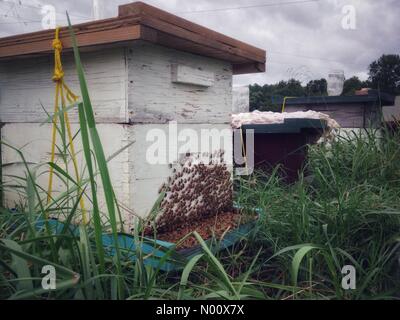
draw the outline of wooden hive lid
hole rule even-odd
[[[73,25],[77,38],[78,44],[82,49],[91,48],[95,50],[100,47],[120,45],[138,40],[143,40],[179,50],[231,62],[234,74],[265,72],[266,54],[265,50],[260,49],[204,27],[172,14],[141,2],[133,3],[119,6],[119,13],[117,17]],[[54,37],[54,29],[35,32],[0,38],[0,59],[10,60],[20,57],[48,54],[52,52],[52,41]],[[60,32],[60,38],[66,50],[71,49],[71,43],[68,27],[61,27]]]

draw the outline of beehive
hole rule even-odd
[[[143,217],[148,214],[157,197],[159,188],[179,165],[177,159],[187,152],[198,154],[202,152],[200,145],[180,140],[182,131],[200,135],[206,129],[214,130],[216,139],[224,139],[223,143],[213,148],[211,139],[209,153],[224,149],[226,157],[231,158],[230,116],[232,105],[232,78],[234,74],[261,72],[265,71],[265,51],[246,44],[190,22],[156,8],[139,2],[119,7],[118,17],[74,26],[81,53],[99,132],[107,157],[122,149],[109,163],[111,177],[118,200],[127,209],[125,219],[130,221],[130,212]],[[33,167],[37,164],[49,161],[51,123],[40,125],[47,117],[42,108],[52,113],[54,94],[54,84],[51,80],[53,69],[51,41],[54,35],[54,29],[25,35],[21,35],[0,39],[0,121],[2,125],[1,138],[23,151],[27,160]],[[79,93],[79,85],[73,61],[68,30],[62,27],[59,34],[64,47],[62,56],[66,81],[75,93]],[[150,163],[146,157],[152,144],[150,132],[165,132],[166,144],[163,152],[169,154],[165,163]],[[3,181],[11,175],[24,175],[21,161],[15,151],[2,147]],[[4,196],[5,204],[12,207],[17,202],[23,199],[23,195],[6,192]],[[40,167],[38,182],[44,185],[47,179],[46,168]],[[77,110],[70,110],[73,130],[77,129]],[[62,192],[62,185],[55,186],[55,192]],[[176,125],[171,132],[171,122]],[[77,150],[81,149],[78,141]]]

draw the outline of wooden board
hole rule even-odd
[[[164,11],[140,2],[120,6],[118,17],[74,25],[74,30],[77,36],[78,44],[81,48],[93,46],[118,45],[122,42],[127,42],[137,40],[144,40],[176,49],[226,61],[232,63],[234,74],[239,74],[265,71],[266,54],[265,50],[260,49],[191,22]],[[8,37],[0,39],[0,59],[12,60],[21,56],[37,54],[49,54],[52,50],[51,44],[54,37],[54,30],[48,30]],[[68,29],[64,26],[60,31],[60,37],[66,49],[72,48]]]
[[[199,35],[204,37],[232,47],[233,48],[239,48],[244,50],[250,52],[261,59],[260,62],[265,62],[265,51],[240,41],[214,31],[210,29],[194,23],[190,21],[177,16],[142,2],[139,1],[134,3],[122,5],[118,8],[119,17],[123,18],[127,16],[140,16],[144,18],[152,18],[158,21],[158,23],[163,24],[166,28],[160,28],[161,30],[166,32],[174,27],[182,32],[186,31],[191,33],[191,36],[195,35]]]
[[[128,56],[129,98],[128,96],[130,121],[134,123],[164,123],[175,120],[179,123],[230,123],[231,106],[232,68],[230,64],[222,61],[190,54],[144,42],[138,42],[129,47]],[[214,84],[209,87],[201,87],[188,84],[172,83],[171,66],[178,63],[196,69],[200,68],[206,72],[214,74]]]
[[[122,42],[132,40],[140,39],[140,26],[138,25],[120,27],[120,23],[117,25],[113,25],[111,29],[101,28],[99,30],[88,32],[81,32],[78,27],[76,35],[78,46],[83,47],[108,44]],[[0,38],[0,58],[10,57],[24,55],[39,53],[50,53],[53,51],[51,38],[54,38],[54,30],[51,33],[47,32],[42,37],[38,37],[34,34],[31,36],[34,38],[18,39],[17,43],[10,41],[3,41]],[[60,36],[64,49],[72,49],[72,43],[68,32],[65,28]]]
[[[288,105],[285,107],[285,111],[288,112],[303,111],[312,110],[324,113],[328,115],[339,123],[340,126],[344,128],[361,128],[365,126],[364,118],[365,106],[358,104],[334,105],[324,105],[302,106],[292,106]]]
[[[53,113],[54,107],[54,83],[51,79],[53,72],[53,56],[24,59],[15,63],[0,61],[0,121],[4,123],[17,122],[43,122],[47,117],[43,108],[49,113]],[[82,60],[94,109],[97,122],[108,123],[128,123],[127,104],[127,72],[124,48],[112,48],[98,52],[82,53]],[[80,90],[72,53],[67,53],[62,55],[66,84],[79,96]],[[71,122],[78,122],[77,111],[71,110]]]
[[[200,67],[196,68],[180,64],[171,64],[171,69],[172,77],[171,82],[189,85],[194,85],[204,87],[209,87],[213,85],[215,80],[215,76],[213,72],[209,72],[204,70]]]

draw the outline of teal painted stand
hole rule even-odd
[[[173,243],[147,238],[142,238],[139,244],[136,242],[134,236],[128,234],[118,233],[118,246],[122,255],[127,256],[132,262],[136,261],[137,254],[141,254],[144,259],[144,264],[165,271],[175,271],[182,270],[188,261],[194,256],[202,251],[201,245],[186,249],[181,249],[175,250],[175,244]],[[229,247],[233,245],[248,235],[255,227],[257,221],[253,221],[242,225],[236,229],[226,233],[223,239],[219,240],[212,238],[205,241],[213,253]],[[116,252],[113,234],[105,233],[102,236],[102,240],[106,253],[110,256],[114,256]],[[54,219],[49,219],[49,225],[50,229],[53,234],[60,234],[65,226],[64,222]],[[79,228],[74,225],[69,225],[70,230],[75,236],[79,236]],[[39,230],[45,228],[44,221],[39,221],[36,226]],[[260,217],[260,209],[256,211]]]

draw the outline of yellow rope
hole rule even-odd
[[[281,113],[283,113],[285,111],[286,101],[286,100],[292,98],[296,98],[294,97],[284,97],[282,107]]]
[[[55,102],[52,132],[51,157],[50,161],[54,164],[55,154],[56,138],[57,114],[59,110],[59,101],[61,96],[61,104],[64,109],[67,100],[71,104],[75,103],[78,98],[69,88],[64,81],[64,74],[61,59],[62,43],[59,39],[59,28],[57,27],[55,31],[55,38],[52,43],[52,46],[54,50],[54,59],[55,63],[54,68],[54,73],[52,79],[56,84],[55,91]],[[69,146],[74,169],[75,175],[79,186],[78,189],[80,195],[81,190],[79,173],[75,150],[73,142],[73,137],[68,115],[66,111],[63,112],[69,141]],[[52,189],[54,172],[53,167],[50,167],[47,197],[47,204],[50,204]],[[87,216],[83,196],[80,199],[80,205],[82,212],[82,219],[84,224],[87,224]],[[65,89],[65,95],[63,94]]]

